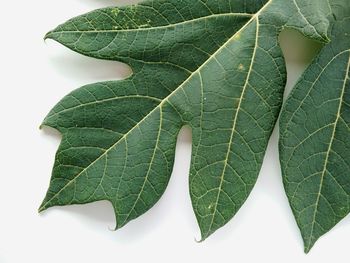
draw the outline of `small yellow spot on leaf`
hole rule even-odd
[[[243,64],[239,64],[238,69],[240,71],[244,71],[245,69],[244,65]]]
[[[119,11],[119,10],[120,9],[116,8],[111,11],[116,17],[118,15]]]

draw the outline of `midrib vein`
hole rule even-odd
[[[329,157],[333,143],[335,136],[337,125],[340,118],[341,112],[347,81],[349,80],[350,60],[350,52],[344,80],[338,107],[337,112],[336,119],[334,122],[331,138],[328,147],[321,176],[320,184],[315,205],[315,207],[313,215],[313,219],[311,225],[311,230],[307,246],[308,251],[310,249],[313,235],[314,227],[314,226],[316,222],[316,216],[319,204],[321,194],[323,187],[323,183],[324,179],[327,169]]]
[[[160,136],[162,128],[163,116],[163,112],[161,107],[159,110],[159,125],[156,142],[152,155],[143,183],[140,191],[132,207],[126,217],[124,221],[125,222],[120,223],[123,225],[129,218],[132,212],[140,199],[143,192],[146,184],[148,180],[149,175],[151,171],[152,166],[154,161],[155,156],[159,146]]]
[[[118,29],[94,30],[77,30],[53,31],[49,32],[45,38],[49,37],[51,33],[52,34],[57,34],[78,33],[117,33],[139,31],[144,31],[155,30],[164,29],[196,22],[203,20],[228,16],[247,17],[253,17],[254,15],[255,14],[243,13],[224,13],[220,14],[215,14],[201,17],[176,23],[161,26],[147,27],[143,27],[127,29]],[[141,26],[143,25],[138,25]]]
[[[162,107],[169,99],[172,96],[183,87],[186,83],[190,81],[193,76],[201,71],[211,60],[213,58],[225,48],[232,40],[249,26],[254,20],[258,18],[261,13],[271,4],[273,0],[269,0],[257,13],[253,15],[249,21],[239,30],[234,34],[219,48],[196,70],[177,88],[173,91],[159,104],[144,117],[133,127],[126,133],[115,143],[111,146],[102,154],[90,164],[80,172],[71,180],[55,194],[47,201],[40,206],[39,212],[45,210],[46,206],[63,191],[70,185],[80,176],[84,173],[100,159],[121,142],[135,129],[144,121],[152,115],[157,109]]]
[[[98,100],[86,103],[82,103],[76,106],[71,107],[54,113],[50,115],[46,118],[46,120],[50,119],[60,114],[73,110],[83,107],[99,104],[112,101],[130,99],[146,99],[153,100],[159,102],[161,102],[161,99],[156,97],[141,95],[126,95],[128,96],[115,97]]]
[[[223,171],[220,177],[220,183],[218,188],[218,192],[215,203],[214,204],[214,210],[211,221],[210,226],[208,230],[210,232],[211,229],[214,222],[214,219],[217,211],[217,207],[220,196],[222,189],[223,184],[229,157],[230,157],[231,147],[236,129],[237,122],[238,118],[241,108],[243,99],[247,88],[249,84],[249,82],[253,67],[257,49],[258,45],[259,29],[259,20],[258,18],[254,21],[256,21],[256,34],[254,48],[251,61],[247,75],[238,104],[234,117],[233,122],[232,129],[230,137],[224,162],[224,166]]]
[[[311,86],[306,94],[299,104],[297,108],[296,108],[288,119],[284,129],[283,128],[284,131],[282,136],[285,136],[288,130],[292,123],[292,121],[294,117],[303,104],[310,94],[314,87],[317,83],[325,71],[326,71],[333,61],[335,61],[338,57],[347,52],[350,51],[350,50],[345,50],[337,54],[325,65],[317,76],[317,78],[313,81]],[[296,89],[293,89],[289,95],[288,94],[287,100],[292,97]],[[291,160],[289,159],[287,163]],[[298,85],[299,83],[295,84]]]

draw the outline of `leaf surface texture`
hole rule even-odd
[[[156,0],[125,7],[112,7],[97,10],[70,20],[48,33],[46,37],[57,41],[77,52],[92,57],[124,62],[132,68],[133,76],[121,81],[112,81],[88,85],[75,90],[60,101],[45,118],[43,125],[50,126],[60,131],[64,136],[57,152],[49,190],[40,208],[41,212],[51,206],[88,203],[99,200],[109,200],[115,209],[117,229],[147,211],[159,200],[166,188],[173,168],[175,146],[178,133],[182,126],[190,125],[193,135],[193,146],[189,182],[191,199],[201,232],[202,240],[227,223],[235,214],[247,198],[255,183],[262,163],[267,144],[280,110],[286,78],[285,64],[278,42],[278,35],[284,27],[292,28],[317,41],[327,41],[328,17],[331,11],[328,1],[286,0],[214,0],[172,0],[166,1]]]
[[[350,165],[350,94],[349,86],[350,48],[350,2],[341,0],[331,2],[335,20],[330,29],[331,42],[323,48],[321,52],[306,71],[288,98],[281,115],[280,126],[280,154],[284,183],[287,195],[303,238],[306,252],[310,250],[319,237],[328,231],[349,213],[350,179],[349,175]]]

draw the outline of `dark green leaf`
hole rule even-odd
[[[350,212],[350,179],[349,175],[350,167],[350,89],[349,80],[350,52],[350,1],[338,0],[331,3],[334,10],[334,16],[337,20],[331,28],[331,43],[326,46],[304,74],[288,98],[280,120],[281,135],[280,142],[280,155],[285,188],[293,211],[303,237],[305,246],[305,251],[308,252],[320,236],[327,232]]]
[[[101,200],[109,200],[114,206],[118,228],[148,210],[158,201],[165,189],[172,171],[177,133],[183,125],[190,125],[193,133],[193,150],[190,177],[190,192],[194,210],[200,227],[203,240],[231,219],[247,198],[257,178],[269,138],[280,110],[286,77],[284,60],[278,42],[278,35],[284,27],[297,29],[305,35],[319,41],[325,41],[330,10],[327,0],[310,1],[306,0],[185,0],[157,0],[121,8],[114,7],[97,10],[68,21],[47,34],[47,38],[51,38],[80,53],[96,58],[123,61],[133,69],[133,75],[125,80],[100,83],[85,86],[71,93],[58,103],[42,123],[57,129],[64,135],[58,151],[49,190],[41,206],[40,211],[56,205],[80,204]]]

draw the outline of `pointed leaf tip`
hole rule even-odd
[[[324,47],[297,83],[288,98],[282,110],[280,121],[280,141],[279,146],[281,165],[285,189],[296,220],[304,240],[305,252],[308,253],[318,239],[329,231],[350,212],[349,202],[350,188],[350,180],[348,174],[350,166],[350,141],[346,138],[350,137],[350,126],[349,111],[350,99],[349,95],[350,51],[350,5],[344,6],[338,5],[341,0],[337,0],[337,8],[341,6],[343,10],[347,8],[346,19],[339,19],[333,23],[330,32],[331,42]]]

